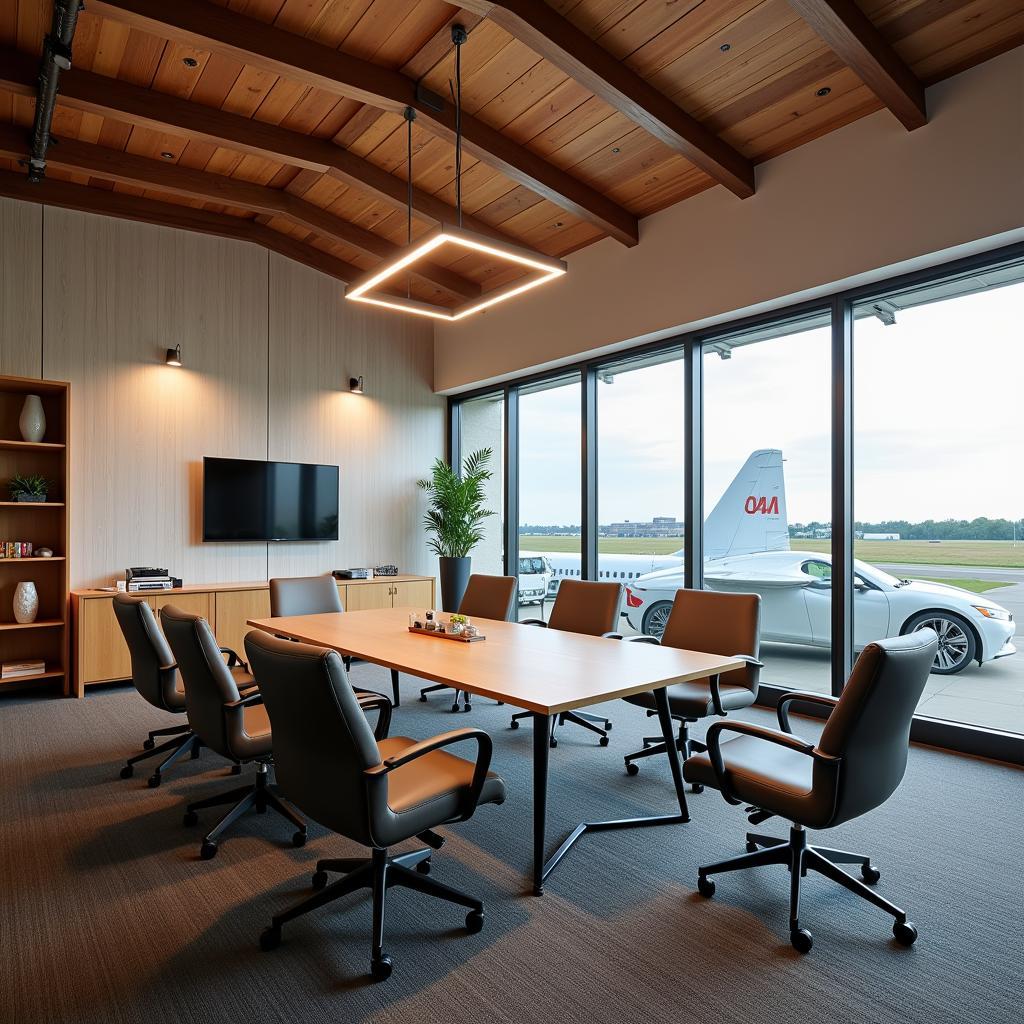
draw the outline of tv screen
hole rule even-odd
[[[205,457],[203,461],[203,541],[208,542],[235,541],[305,541],[338,539],[339,485],[338,466]]]

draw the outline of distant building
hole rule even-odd
[[[626,521],[614,523],[599,527],[600,535],[609,537],[647,538],[670,537],[683,537],[685,524],[674,517],[661,516],[653,518],[650,522],[638,522]]]
[[[898,533],[863,533],[860,538],[867,541],[899,541],[902,535]]]

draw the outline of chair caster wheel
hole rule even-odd
[[[757,843],[750,841],[746,841],[745,848],[748,853],[752,853],[756,852],[759,848]]]
[[[230,771],[231,775],[236,776],[240,775],[242,772],[242,764],[236,764],[232,765]]]
[[[707,898],[711,898],[715,892],[715,883],[711,879],[704,875],[698,875],[698,890],[701,895]]]
[[[421,694],[419,697],[419,701],[422,702],[427,702],[428,700],[427,696],[425,694]]]
[[[701,784],[691,784],[691,792],[695,794],[699,794],[703,792],[705,787]]]
[[[893,928],[893,934],[897,942],[902,945],[908,947],[914,944],[918,937],[918,932],[915,926],[910,922],[895,922]]]
[[[272,926],[267,928],[261,933],[260,940],[260,948],[264,951],[268,952],[277,948],[281,941],[281,930]]]
[[[149,788],[154,789],[160,786],[162,779],[159,772],[156,772],[147,779],[147,784]]]
[[[328,882],[328,873],[322,870],[317,870],[312,877],[312,888],[319,891],[325,888]]]
[[[295,832],[292,837],[292,843],[293,847],[300,848],[306,846],[307,836],[306,831],[300,829]]]
[[[880,878],[880,871],[868,862],[862,865],[861,870],[862,878],[866,883],[873,884],[877,882]]]
[[[385,954],[380,957],[373,960],[371,964],[371,976],[373,980],[378,982],[386,980],[391,976],[393,966],[391,958]]]
[[[484,915],[482,910],[473,910],[467,914],[465,922],[465,927],[470,934],[474,934],[478,933],[482,930],[484,921]]]
[[[519,728],[519,724],[518,720],[513,719],[510,724],[510,729],[514,730]]]
[[[416,864],[415,869],[419,874],[428,875],[431,873],[431,860],[428,858]]]
[[[209,860],[216,856],[218,849],[217,843],[208,840],[204,840],[201,845],[200,852],[200,856],[202,860]]]
[[[806,929],[800,928],[798,929],[793,929],[790,934],[790,940],[794,949],[803,954],[809,953],[813,945],[813,937],[810,931]]]
[[[639,767],[636,763],[632,762],[628,762],[625,766],[626,773],[630,776],[635,776],[639,774]]]
[[[460,706],[457,702],[452,705],[451,709],[452,713],[458,713]]]
[[[609,737],[605,736],[601,736],[599,740],[599,745],[603,747],[607,747],[610,742]]]
[[[552,737],[549,742],[550,749],[556,749],[558,745],[558,740]]]
[[[196,825],[198,822],[198,814],[192,810],[187,810],[183,817],[183,826],[190,827]]]
[[[612,721],[605,720],[605,730],[608,732],[612,731],[613,725]]]
[[[148,738],[143,744],[143,749],[147,750],[151,750],[155,748],[155,742],[152,738]]]
[[[471,711],[472,707],[471,703],[466,702],[463,706],[463,712],[467,712]]]
[[[134,773],[134,768],[131,764],[126,764],[120,771],[120,778],[125,779],[131,778]]]

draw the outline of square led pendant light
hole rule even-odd
[[[443,320],[456,321],[534,288],[564,274],[568,268],[563,261],[537,253],[530,249],[501,241],[452,225],[443,224],[419,241],[404,250],[385,266],[362,277],[346,289],[345,298],[352,300]],[[431,253],[446,246],[454,246],[483,253],[503,261],[522,266],[533,272],[526,280],[518,280],[451,309],[415,299],[379,292],[374,294],[375,290]]]

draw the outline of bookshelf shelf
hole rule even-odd
[[[0,501],[0,539],[11,542],[28,542],[35,548],[46,547],[64,554],[49,556],[0,557],[0,644],[0,664],[40,660],[46,666],[43,672],[5,678],[0,674],[0,689],[28,684],[50,685],[60,683],[65,694],[71,694],[67,669],[69,634],[69,476],[70,386],[65,382],[22,377],[0,376],[0,495],[9,500],[7,484],[14,475],[40,474],[50,481],[50,493],[59,500],[43,502]],[[20,441],[19,420],[27,395],[39,395],[47,423],[42,441]],[[40,612],[35,623],[12,622],[14,589],[22,580],[34,581],[39,598]],[[18,510],[32,510],[29,516]],[[41,563],[53,563],[42,569]]]

